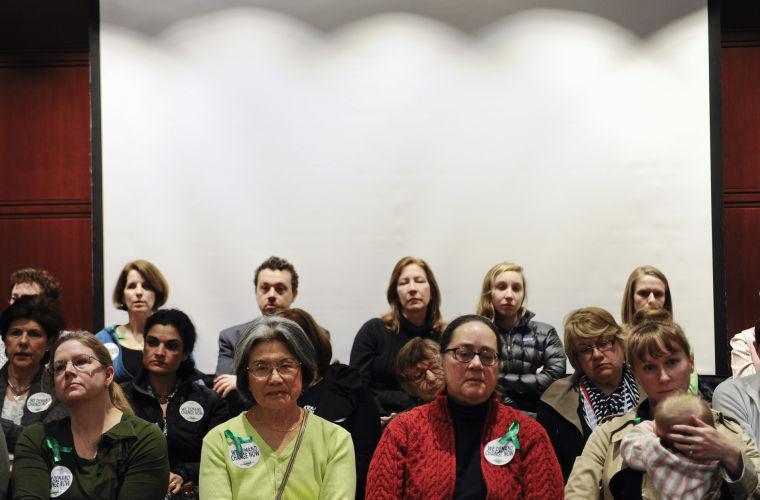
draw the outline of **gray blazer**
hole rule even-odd
[[[225,374],[234,374],[234,349],[241,335],[253,320],[224,329],[219,334],[219,342],[218,360],[216,370],[216,375]]]
[[[746,432],[758,443],[760,439],[760,374],[746,376],[736,379],[728,379],[718,385],[714,392],[712,402],[713,408],[738,421]]]

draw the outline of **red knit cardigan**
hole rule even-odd
[[[455,486],[456,474],[455,435],[446,395],[442,393],[432,402],[403,413],[390,422],[383,435],[372,459],[367,481],[366,499],[439,499],[452,498]],[[489,499],[540,499],[555,500],[563,498],[564,487],[561,470],[546,432],[535,420],[512,408],[502,405],[495,394],[490,400],[481,441],[481,468]],[[504,436],[513,421],[517,421],[520,427],[518,438],[521,447],[509,464],[498,466],[489,463],[482,454],[487,442]]]

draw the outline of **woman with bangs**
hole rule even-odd
[[[395,369],[396,358],[400,350],[409,340],[418,337],[437,340],[445,325],[440,312],[441,295],[436,279],[429,265],[423,259],[407,256],[399,260],[394,267],[387,287],[386,296],[390,309],[383,317],[370,319],[362,326],[355,337],[350,356],[350,365],[358,369],[373,391],[384,421],[397,412],[412,408],[416,403],[402,388],[396,376]]]
[[[564,320],[564,345],[567,356],[575,370],[574,374],[554,382],[542,395],[537,414],[537,419],[547,431],[563,471],[563,477],[566,482],[576,458],[580,455],[589,436],[605,418],[627,412],[638,404],[641,391],[625,362],[625,330],[616,323],[609,311],[596,307],[587,307],[572,311]]]
[[[142,367],[145,327],[148,317],[167,302],[169,291],[169,285],[160,270],[153,264],[146,260],[139,259],[127,263],[122,270],[113,291],[113,303],[116,308],[128,312],[128,322],[122,325],[108,326],[95,335],[105,346],[112,357],[116,380],[119,384],[131,381]]]
[[[513,263],[503,262],[492,267],[484,278],[476,314],[486,317],[497,325],[503,344],[501,355],[502,362],[499,381],[504,403],[535,417],[540,397],[544,391],[551,383],[565,375],[566,359],[561,340],[552,325],[532,320],[536,314],[526,309],[527,288],[523,268]]]
[[[670,320],[670,316],[665,310],[645,308],[638,312],[627,341],[627,358],[636,379],[648,396],[635,408],[598,426],[587,442],[583,452],[576,460],[565,489],[565,499],[622,498],[626,495],[634,494],[643,498],[658,498],[651,478],[648,473],[625,466],[621,453],[621,441],[642,420],[652,420],[657,405],[672,395],[687,392],[690,374],[693,369],[693,358],[688,340],[680,326]],[[720,465],[721,479],[704,498],[747,498],[759,494],[757,472],[760,468],[760,456],[752,440],[734,421],[725,419],[720,413],[714,412],[716,426],[712,427],[695,416],[691,417],[690,425],[674,425],[663,437],[673,452],[682,454],[696,462],[714,462]]]

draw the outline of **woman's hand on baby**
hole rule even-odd
[[[691,425],[673,425],[669,433],[665,435],[684,455],[696,460],[718,460],[734,479],[741,475],[743,464],[740,450],[715,428],[705,423],[696,416],[691,416]]]

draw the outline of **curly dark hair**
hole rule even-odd
[[[54,300],[59,300],[60,296],[61,286],[58,280],[50,273],[44,269],[34,268],[24,268],[13,272],[10,276],[10,291],[12,292],[13,287],[20,283],[37,283],[42,289],[42,294]]]

